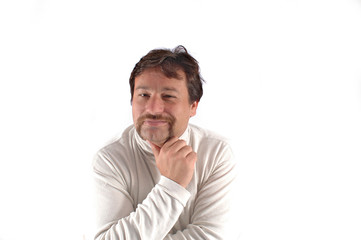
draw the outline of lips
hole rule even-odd
[[[155,120],[151,119],[148,119],[144,120],[143,124],[149,126],[154,127],[158,127],[163,126],[168,124],[168,121],[162,120]]]

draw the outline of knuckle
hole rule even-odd
[[[190,153],[193,151],[192,147],[191,147],[187,145],[187,146],[184,147],[185,150]]]
[[[196,153],[192,151],[192,152],[187,155],[187,157],[189,161],[193,161],[197,160],[197,154]]]
[[[186,142],[183,140],[179,140],[178,142],[179,146],[184,147],[182,146],[186,146]]]

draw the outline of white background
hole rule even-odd
[[[132,122],[128,78],[135,63],[151,49],[161,47],[172,48],[179,44],[184,45],[200,64],[203,77],[207,81],[197,115],[192,122],[222,134],[232,141],[239,165],[238,202],[238,217],[230,228],[239,230],[239,239],[248,240],[275,239],[279,240],[312,239],[361,240],[361,2],[354,0],[300,0],[180,1],[62,0],[1,0],[0,5],[0,240],[44,239],[61,240],[89,239],[92,231],[91,164],[94,153],[109,140]]]

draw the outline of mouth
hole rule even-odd
[[[150,119],[146,119],[143,123],[144,125],[152,127],[159,127],[163,126],[168,125],[168,121],[162,120],[156,120]]]

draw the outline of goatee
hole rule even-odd
[[[155,115],[151,114],[144,114],[137,119],[136,124],[136,130],[137,132],[143,140],[147,140],[158,145],[162,145],[170,138],[174,136],[174,131],[173,131],[175,120],[174,116],[168,115],[163,115],[159,114]],[[164,127],[160,127],[144,126],[144,122],[147,120],[153,120],[164,121],[168,123],[168,129],[161,129]]]

